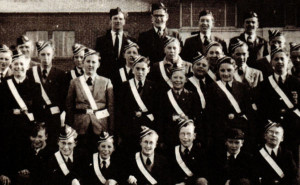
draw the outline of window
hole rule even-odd
[[[56,57],[70,57],[73,55],[72,50],[72,45],[74,45],[75,41],[75,32],[73,31],[53,31],[52,37],[55,43],[55,47],[56,49],[55,51]]]
[[[29,39],[33,41],[34,46],[34,50],[33,57],[37,57],[38,56],[37,51],[35,45],[36,42],[40,40],[46,40],[44,41],[48,40],[48,32],[46,31],[28,31],[27,30],[26,35]]]

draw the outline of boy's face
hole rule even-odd
[[[102,159],[106,159],[110,157],[114,150],[114,146],[112,141],[104,141],[106,142],[101,142],[98,147],[98,150],[100,155]]]
[[[180,129],[179,136],[180,141],[183,146],[187,148],[191,146],[196,137],[196,133],[195,135],[194,130],[195,129],[193,125],[190,125],[183,127]]]

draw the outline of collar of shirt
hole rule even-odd
[[[283,83],[285,82],[287,75],[287,73],[286,73],[282,75],[281,76]],[[281,75],[279,75],[275,73],[274,72],[275,79],[278,83],[279,77]]]
[[[272,151],[272,149],[277,157],[279,146],[279,145],[274,148],[271,148],[265,144],[265,147],[268,153],[271,155]]]
[[[47,73],[46,72],[46,76],[48,76],[50,71],[52,67],[50,67],[46,69]],[[44,69],[42,66],[41,66],[40,67],[42,73]]]
[[[230,87],[232,87],[233,81],[233,80],[229,82],[220,81],[226,86],[226,83],[228,83]]]
[[[25,80],[26,76],[22,77],[21,79],[17,79],[15,76],[14,78],[18,85],[19,84],[21,83]]]
[[[253,43],[256,39],[256,33],[253,33],[251,36],[252,38]],[[245,41],[247,41],[247,40],[250,35],[246,33],[245,34]]]
[[[125,68],[128,75],[130,73],[128,72],[132,69],[126,65],[125,64]]]
[[[64,158],[67,163],[68,157],[71,161],[72,163],[73,161],[73,152],[68,156],[63,155]]]
[[[192,78],[195,79],[199,86],[200,86],[200,80],[202,80],[203,83],[206,84],[206,80],[204,76],[202,79],[201,79],[200,79],[193,75]]]
[[[109,167],[110,163],[110,157],[106,159],[102,159],[100,155],[99,157],[100,159],[100,163],[101,167],[103,167],[102,164],[103,166],[102,162],[105,161],[106,163],[106,167]]]
[[[186,148],[185,146],[181,145],[180,144],[181,153],[185,153],[184,152]],[[188,147],[189,152],[190,152],[193,146],[193,143],[192,145]]]
[[[176,90],[173,89],[174,94],[175,93],[178,93],[180,95],[183,90],[184,89]]]
[[[207,37],[210,42],[211,38],[211,33],[209,32],[205,35],[204,34],[200,32],[200,38],[203,44],[204,42],[204,36],[207,36]]]
[[[81,69],[76,66],[75,68],[78,74],[81,74]]]
[[[165,33],[164,32],[165,28],[163,28],[160,30],[161,34]],[[154,29],[156,33],[158,32],[158,28],[154,26]]]
[[[89,75],[84,74],[85,80],[89,80],[87,79],[90,77],[92,78],[92,82],[94,82],[96,77],[96,74],[95,74],[92,76],[87,76]]]
[[[240,152],[240,150],[238,153],[234,154],[234,158],[236,159],[238,155]],[[228,151],[227,154],[227,160],[231,155]]]
[[[119,40],[119,47],[122,42],[123,30],[121,30],[117,32],[120,34],[118,34]],[[111,31],[113,41],[113,45],[114,45],[116,36],[116,32],[112,30]]]
[[[135,78],[134,78],[136,86],[138,87],[138,85],[139,81]],[[143,86],[144,86],[145,80],[145,79],[141,81]]]
[[[149,158],[151,162],[151,165],[153,165],[154,161],[154,154],[148,157],[146,156],[142,153],[141,152],[142,159],[145,165],[146,163],[147,158]]]

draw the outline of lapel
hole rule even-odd
[[[122,43],[121,44],[120,56],[121,58],[121,54],[124,49],[125,43],[124,41],[127,40],[128,36],[124,31],[123,29]]]
[[[155,40],[160,40],[160,39],[154,28],[152,28],[150,32],[153,38],[153,42],[155,38]]]
[[[42,83],[42,76],[41,71],[41,67],[40,64],[37,68],[38,74],[40,78],[40,79]]]
[[[107,42],[108,40],[107,44],[107,48],[113,48],[113,41],[111,31],[111,29],[109,29],[106,34]]]
[[[100,84],[101,86],[100,81],[101,83],[100,78],[98,75],[96,75],[94,83],[93,91],[92,94],[95,99],[96,96],[99,89],[100,91]]]
[[[241,33],[243,34],[240,34],[239,39],[244,42],[246,42],[245,35],[245,33]]]
[[[45,84],[53,82],[50,80],[54,78],[52,77],[55,77],[56,69],[52,66],[49,72],[49,76],[48,74]]]
[[[200,37],[200,33],[196,35],[196,42],[195,46],[198,52],[199,51],[202,53],[204,53],[205,48],[204,47],[202,41]]]

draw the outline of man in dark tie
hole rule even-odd
[[[236,37],[233,37],[230,41],[230,42],[229,46],[233,40],[238,38],[242,41],[247,43],[248,46],[249,56],[247,63],[251,68],[252,64],[252,63],[256,61],[256,60],[268,55],[269,54],[268,49],[268,44],[266,40],[259,36],[258,37],[256,32],[259,26],[258,15],[254,12],[252,11],[247,13],[244,16],[244,33]]]
[[[152,8],[151,12],[153,28],[147,31],[142,33],[139,35],[138,44],[140,47],[140,54],[146,57],[149,57],[151,64],[150,62],[151,67],[154,63],[161,61],[162,61],[165,56],[164,49],[164,41],[163,41],[166,36],[171,36],[176,38],[180,41],[180,45],[182,48],[182,41],[180,36],[178,32],[176,31],[169,30],[166,26],[166,24],[169,18],[169,15],[167,11],[167,7],[162,3],[157,3],[159,4],[152,4]]]
[[[203,54],[205,53],[206,47],[209,43],[213,41],[218,42],[222,45],[223,52],[227,55],[227,49],[226,42],[222,39],[218,37],[214,36],[213,37],[211,32],[214,24],[214,18],[212,12],[208,10],[204,10],[199,13],[199,32],[196,32],[196,35],[192,35],[192,36],[186,39],[185,44],[182,50],[181,55],[183,59],[192,62],[193,57],[197,56],[199,51],[202,55]]]
[[[26,60],[25,61],[25,67],[28,69],[32,67],[32,66],[36,66],[38,64],[37,62],[32,60],[33,50],[34,52],[34,46],[32,40],[31,40],[25,35],[23,35],[17,38],[17,49],[21,51],[24,55]]]
[[[132,39],[123,30],[125,24],[125,20],[127,16],[127,14],[122,11],[118,6],[117,8],[113,9],[111,9],[109,13],[110,17],[111,30],[110,28],[105,35],[97,38],[96,43],[95,50],[101,54],[101,68],[97,69],[97,73],[103,76],[111,78],[120,67],[124,65],[125,61],[122,55],[124,47],[125,42],[128,38]]]
[[[0,84],[3,81],[5,77],[12,76],[12,72],[9,66],[11,65],[12,59],[12,52],[6,45],[2,44],[1,46],[0,44]]]

